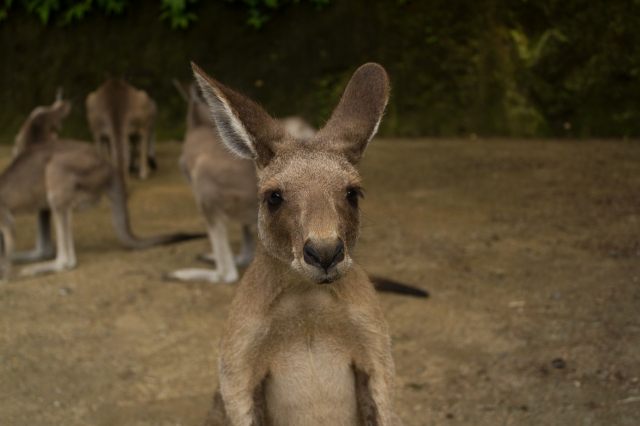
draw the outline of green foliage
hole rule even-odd
[[[248,25],[256,29],[260,29],[269,19],[270,16],[273,11],[282,7],[289,3],[299,4],[301,0],[224,0],[230,3],[240,3],[248,7],[250,16],[247,22]],[[307,0],[307,2],[314,5],[319,9],[329,4],[332,0]]]
[[[158,138],[179,138],[184,126],[184,104],[170,84],[171,77],[190,79],[188,63],[193,60],[222,81],[256,99],[275,116],[300,115],[321,126],[335,106],[353,70],[366,61],[377,61],[387,69],[392,82],[391,98],[379,132],[384,135],[419,136],[481,136],[640,137],[640,33],[637,29],[640,0],[595,1],[591,0],[476,0],[472,2],[380,0],[335,0],[320,15],[313,10],[327,4],[328,0],[81,0],[0,0],[0,41],[0,139],[11,140],[33,106],[49,102],[58,85],[63,84],[72,96],[82,98],[102,82],[106,71],[113,75],[131,75],[133,84],[148,91],[159,103]],[[87,128],[80,101],[64,131]],[[118,19],[103,19],[102,14],[119,14]]]
[[[20,0],[19,2],[28,13],[36,14],[44,25],[48,24],[54,14],[58,12],[62,12],[61,21],[61,25],[66,25],[75,20],[80,20],[84,18],[87,13],[93,10],[95,6],[107,15],[122,13],[127,5],[129,0]],[[4,6],[0,11],[0,21],[6,20],[9,16],[8,12],[13,7],[14,0],[4,0]]]
[[[96,9],[108,15],[122,13],[126,7],[131,6],[132,0],[18,0],[21,6],[29,12],[38,16],[43,24],[47,25],[54,14],[61,12],[61,25],[67,25],[74,21],[82,20],[86,14]],[[198,19],[196,13],[188,11],[188,6],[196,3],[200,0],[160,0],[160,21],[169,21],[173,29],[187,29],[190,24]],[[247,21],[248,25],[256,29],[261,28],[268,20],[273,11],[282,7],[289,3],[298,3],[302,0],[222,0],[228,3],[239,3],[248,8],[249,17]],[[0,22],[7,19],[14,0],[4,0],[4,6],[0,8]],[[331,2],[331,0],[305,0],[309,3],[314,5],[319,9]]]
[[[160,16],[161,20],[171,20],[171,27],[174,29],[178,28],[185,29],[189,26],[190,23],[197,20],[197,15],[192,12],[187,12],[187,4],[197,2],[197,0],[161,0],[161,8],[162,12]]]

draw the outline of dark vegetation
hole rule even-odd
[[[355,67],[367,61],[378,61],[388,69],[393,83],[392,96],[381,131],[386,135],[475,135],[599,137],[638,137],[640,133],[640,33],[637,29],[640,0],[485,0],[454,2],[449,0],[411,1],[376,0],[306,1],[238,0],[234,1],[104,0],[86,1],[4,0],[0,24],[0,140],[9,142],[26,116],[36,105],[52,102],[56,87],[61,83],[78,102],[64,135],[89,138],[83,109],[84,97],[104,80],[106,74],[128,76],[133,84],[148,91],[158,101],[160,112],[158,139],[181,137],[185,106],[171,85],[171,78],[190,79],[189,63],[192,59],[217,78],[243,90],[277,116],[300,114],[319,126],[326,118]],[[48,9],[45,20],[37,5],[59,5]],[[91,7],[80,13],[80,3]],[[106,6],[122,4],[118,10]]]

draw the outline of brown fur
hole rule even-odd
[[[149,164],[154,165],[154,130],[157,111],[156,104],[145,91],[137,89],[122,79],[110,78],[95,91],[89,94],[86,100],[87,117],[95,141],[102,152],[101,143],[108,141],[113,165],[115,169],[119,171],[126,182],[131,166],[137,164],[140,179],[146,179],[149,174]]]
[[[254,257],[253,233],[251,229],[257,220],[258,210],[255,194],[257,187],[255,168],[251,161],[239,158],[231,153],[225,146],[209,111],[195,85],[185,86],[174,78],[173,83],[183,99],[188,103],[187,121],[187,130],[179,163],[194,192],[197,204],[205,219],[212,248],[211,254],[199,255],[199,259],[218,264],[216,270],[196,269],[185,269],[165,274],[165,278],[187,281],[192,280],[203,280],[211,282],[228,282],[237,280],[238,276],[236,265],[247,266]],[[317,131],[301,117],[293,116],[278,120],[295,139],[306,141],[313,137]],[[223,224],[226,219],[239,221],[243,227],[243,241],[241,253],[233,261],[228,241],[220,237],[227,234]],[[377,290],[426,297],[427,293],[419,289],[381,277],[370,277]]]
[[[63,99],[63,95],[62,88],[59,88],[54,103],[49,106],[40,106],[34,109],[16,136],[14,142],[13,153],[14,157],[29,147],[38,144],[57,139],[59,133],[62,128],[62,121],[70,112],[72,105],[71,101]]]
[[[257,203],[256,199],[257,179],[253,161],[239,158],[233,154],[224,146],[207,106],[200,98],[193,85],[188,90],[181,86],[179,82],[173,81],[188,101],[187,126],[182,153],[179,163],[194,193],[197,205],[205,220],[213,252],[201,258],[216,262],[216,270],[198,269],[183,269],[166,274],[165,278],[181,280],[205,280],[211,282],[236,282],[239,276],[236,264],[247,266],[254,257],[253,227],[257,220]],[[230,219],[239,222],[243,227],[243,246],[240,254],[234,260],[226,233],[225,222]]]
[[[253,159],[258,167],[259,241],[256,257],[241,281],[231,307],[229,319],[222,339],[219,363],[220,391],[208,420],[208,425],[372,425],[387,426],[399,422],[391,410],[394,369],[390,351],[388,331],[373,287],[366,274],[350,257],[359,236],[360,218],[357,201],[361,183],[355,167],[376,130],[384,109],[389,89],[386,73],[378,64],[366,64],[354,74],[338,107],[325,127],[310,141],[297,140],[256,104],[214,80],[194,65],[195,75],[210,106],[223,141],[238,155]]]
[[[22,276],[28,276],[48,272],[56,272],[75,267],[76,260],[71,229],[71,217],[73,209],[94,204],[106,193],[110,197],[114,228],[121,242],[129,248],[141,248],[189,239],[200,236],[185,234],[164,235],[141,239],[135,237],[130,230],[124,185],[121,177],[101,155],[95,147],[87,143],[51,137],[28,142],[26,146],[0,176],[0,228],[4,249],[2,253],[2,274],[5,281],[9,278],[13,261],[27,261],[42,260],[53,255],[50,236],[50,215],[53,216],[56,232],[57,253],[54,261],[34,264],[22,270]],[[14,240],[13,215],[18,214],[38,212],[38,237],[36,250],[25,253],[13,254]],[[26,135],[36,133],[29,127],[40,125],[29,119],[23,128]],[[52,123],[58,129],[61,123]],[[57,119],[62,120],[63,116],[58,114]]]

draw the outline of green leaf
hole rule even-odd
[[[188,28],[189,24],[197,19],[197,15],[186,11],[187,3],[194,3],[198,0],[161,0],[161,11],[160,20],[170,20],[173,29],[179,28],[184,29]]]

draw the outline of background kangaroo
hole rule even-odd
[[[166,274],[165,278],[184,280],[203,280],[211,282],[236,282],[239,276],[236,265],[247,266],[252,261],[254,254],[254,244],[252,229],[257,220],[257,203],[256,199],[257,181],[254,163],[250,160],[239,158],[227,149],[221,140],[208,108],[200,99],[195,84],[186,89],[174,79],[174,83],[184,98],[188,101],[187,128],[179,164],[193,191],[198,207],[204,218],[211,245],[212,252],[201,257],[216,264],[216,270],[199,268],[183,269]],[[241,222],[243,237],[241,253],[234,259],[229,242],[225,223],[229,218]]]
[[[62,128],[62,122],[70,112],[72,106],[72,102],[63,98],[63,88],[59,87],[53,104],[49,106],[38,106],[32,111],[14,139],[13,155],[15,157],[31,146],[56,140]],[[37,222],[36,245],[33,251],[14,253],[12,260],[17,263],[28,262],[52,258],[55,254],[51,239],[51,212],[47,209],[37,211]]]
[[[35,108],[31,113],[28,118],[19,131],[14,140],[14,144],[13,153],[14,157],[31,145],[54,140],[58,137],[58,133],[62,130],[62,121],[69,113],[72,106],[72,101],[63,99],[63,88],[59,87],[57,91],[54,103],[49,106],[40,106]]]
[[[11,270],[12,260],[25,261],[41,260],[54,255],[51,245],[49,212],[52,212],[56,233],[57,252],[55,260],[32,265],[22,269],[22,275],[27,276],[48,272],[56,272],[75,267],[76,259],[71,229],[71,217],[73,209],[96,203],[104,193],[109,194],[114,227],[121,244],[131,248],[142,248],[200,237],[202,235],[181,234],[163,235],[140,239],[134,236],[130,229],[125,187],[121,174],[91,144],[64,139],[34,137],[21,139],[25,147],[0,176],[0,230],[4,245],[2,256],[3,278],[8,280]],[[36,243],[36,250],[13,257],[14,239],[13,214],[34,212],[39,214],[38,239]],[[61,114],[54,114],[44,107],[32,115],[20,132],[26,135],[42,135],[38,128],[44,121],[52,128],[60,128],[60,121],[65,117]]]
[[[284,127],[253,102],[214,80],[193,64],[194,72],[209,105],[223,140],[231,150],[241,157],[254,160],[258,169],[259,216],[257,254],[242,280],[233,301],[227,326],[222,339],[219,361],[220,389],[206,424],[212,425],[390,425],[399,423],[391,408],[394,368],[390,352],[388,331],[374,289],[365,272],[353,262],[351,255],[359,236],[360,222],[358,199],[363,193],[356,168],[369,142],[376,132],[387,101],[389,86],[386,72],[378,64],[366,64],[356,71],[331,118],[312,140],[305,142],[292,137]]]
[[[145,91],[137,89],[122,79],[118,78],[110,78],[95,91],[89,94],[86,100],[87,118],[95,141],[102,153],[102,143],[109,143],[111,157],[114,168],[121,173],[126,182],[130,170],[137,168],[140,179],[146,179],[149,174],[149,167],[155,169],[154,131],[157,112],[156,104]]]

